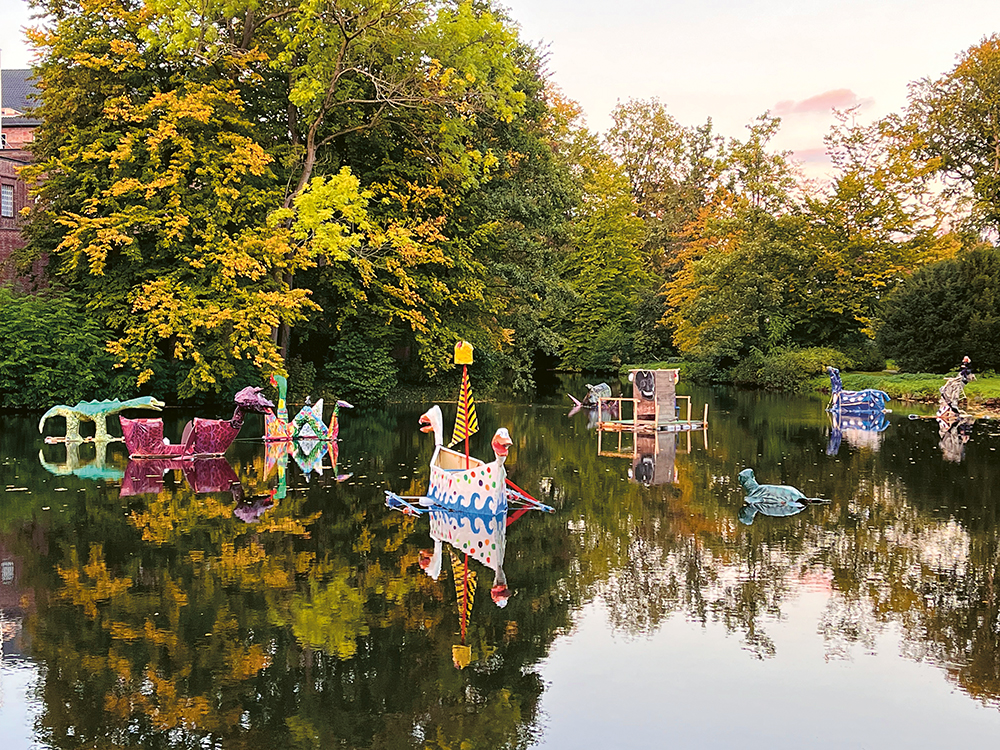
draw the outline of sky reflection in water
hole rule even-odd
[[[464,739],[470,747],[607,748],[639,745],[691,747],[893,747],[990,746],[1000,726],[1000,641],[994,577],[1000,567],[997,454],[1000,426],[980,419],[960,446],[943,439],[934,420],[909,420],[900,408],[874,429],[833,423],[818,399],[691,389],[697,414],[710,401],[710,432],[642,442],[596,435],[584,412],[570,417],[566,389],[581,397],[583,380],[565,380],[536,404],[481,403],[473,453],[489,459],[489,439],[499,425],[511,430],[510,478],[557,512],[529,513],[507,528],[504,570],[512,596],[502,609],[489,599],[495,572],[472,560],[479,582],[463,630],[453,562],[435,580],[421,570],[421,555],[435,546],[427,522],[385,509],[383,489],[414,496],[425,491],[432,441],[416,429],[422,406],[353,412],[343,417],[337,467],[306,476],[290,456],[279,473],[260,442],[241,439],[226,456],[240,487],[199,493],[193,472],[167,471],[160,492],[119,496],[122,477],[132,476],[134,488],[159,490],[161,477],[144,486],[117,445],[98,463],[92,446],[81,446],[74,476],[63,446],[43,446],[30,417],[0,416],[0,503],[0,561],[15,562],[15,579],[0,582],[5,639],[0,675],[0,728],[5,748],[98,746],[181,747],[207,740],[250,748],[346,746],[438,747]],[[744,498],[735,475],[748,466],[762,483],[787,484],[832,502],[782,519],[758,515],[749,527],[736,519]],[[466,648],[468,667],[455,669],[456,646]],[[261,434],[261,425],[249,422],[242,437]],[[238,497],[257,512],[235,514]],[[447,433],[455,407],[444,404]]]

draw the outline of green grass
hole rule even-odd
[[[887,371],[879,373],[842,373],[844,390],[860,390],[871,388],[885,391],[890,397],[903,401],[936,401],[940,395],[939,390],[947,378],[958,374],[900,373]],[[995,399],[1000,399],[1000,378],[991,372],[983,375],[977,375],[976,379],[964,388],[970,403],[980,403]],[[829,390],[829,377],[817,377],[812,379],[811,384],[815,390]]]
[[[955,376],[957,372],[943,374],[921,373],[899,373],[894,370],[887,370],[880,372],[841,372],[844,390],[862,390],[870,388],[884,391],[895,400],[904,401],[936,402],[941,394],[939,390],[947,378]],[[1000,376],[991,371],[976,375],[976,379],[965,387],[965,392],[970,404],[987,404],[1000,406]],[[627,365],[622,368],[622,375],[633,369],[650,369],[673,368],[681,370],[681,380],[689,380],[686,376],[695,363],[676,358],[667,361]],[[829,392],[830,382],[826,373],[808,378],[803,387],[796,390]]]

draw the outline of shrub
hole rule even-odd
[[[367,338],[355,331],[343,336],[330,350],[333,359],[323,367],[324,389],[330,397],[343,399],[356,404],[366,404],[382,402],[397,385],[397,365],[384,346]]]
[[[0,288],[0,406],[44,408],[57,403],[74,404],[81,400],[112,398],[132,395],[131,378],[113,370],[114,359],[105,349],[111,334],[87,316],[82,307],[65,297],[54,296],[42,297],[16,295],[7,288]]]
[[[795,391],[805,390],[812,378],[825,373],[825,366],[831,365],[840,369],[846,369],[854,365],[849,357],[835,349],[817,347],[804,349],[784,349],[776,350],[767,355],[756,349],[733,368],[732,377],[734,384],[772,390]]]
[[[927,266],[917,271],[887,298],[882,311],[882,322],[877,341],[886,355],[894,359],[902,370],[910,371],[944,372],[956,367],[964,355],[969,355],[978,369],[1000,368],[1000,248],[979,248],[945,261]]]

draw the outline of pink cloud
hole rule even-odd
[[[781,116],[802,113],[827,113],[832,109],[846,109],[856,106],[865,107],[873,103],[873,99],[867,98],[859,98],[851,89],[834,89],[800,101],[784,100],[777,103],[772,110],[773,114]]]
[[[793,153],[795,158],[799,161],[806,164],[813,163],[829,163],[829,158],[824,147],[816,147],[812,148],[795,149]]]

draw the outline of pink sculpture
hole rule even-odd
[[[246,412],[263,413],[275,405],[262,395],[263,388],[248,386],[237,393],[234,399],[236,406],[231,420],[216,420],[196,418],[185,426],[180,443],[172,444],[163,437],[163,421],[158,418],[132,420],[120,417],[124,440],[131,458],[188,457],[216,456],[224,454],[241,430]]]
[[[183,458],[158,458],[130,459],[121,485],[120,496],[125,497],[143,494],[157,494],[163,490],[165,474],[172,471],[181,471],[186,481],[195,493],[212,493],[231,492],[237,501],[242,500],[244,492],[238,476],[224,457],[215,457],[191,460]]]

